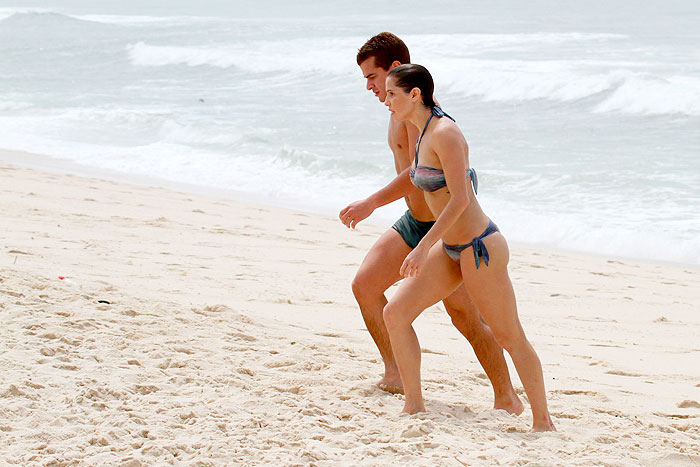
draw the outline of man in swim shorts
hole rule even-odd
[[[425,235],[435,221],[421,191],[414,187],[409,178],[408,172],[412,161],[412,153],[419,129],[409,123],[402,123],[389,118],[388,142],[394,156],[394,162],[398,176],[386,186],[365,199],[351,203],[340,212],[339,216],[344,225],[352,229],[379,207],[404,197],[408,206],[406,213],[376,241],[367,254],[352,283],[352,290],[359,305],[368,330],[379,350],[385,365],[384,375],[376,386],[391,393],[403,393],[400,376],[395,362],[387,329],[383,320],[383,310],[387,302],[385,291],[401,278],[399,270],[405,258]],[[456,328],[467,338],[491,382],[494,390],[494,408],[506,410],[511,413],[520,414],[525,408],[513,389],[502,349],[495,340],[489,328],[484,322],[462,284],[452,295],[443,300],[447,312]],[[357,62],[367,82],[367,89],[373,92],[380,102],[384,102],[386,96],[385,81],[389,70],[404,63],[410,63],[409,51],[403,41],[391,33],[383,32],[369,39],[360,49],[357,55]]]

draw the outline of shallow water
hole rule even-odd
[[[471,163],[480,173],[480,202],[510,240],[605,254],[700,265],[700,31],[700,5],[690,1],[639,4],[627,1],[574,3],[501,1],[467,8],[457,1],[433,2],[428,12],[423,2],[408,1],[402,11],[375,4],[257,2],[243,5],[215,1],[169,2],[167,7],[137,2],[91,2],[83,1],[42,2],[41,8],[0,2],[0,147],[37,152],[99,168],[263,196],[281,204],[333,214],[348,202],[371,193],[393,178],[393,166],[386,142],[387,111],[365,88],[354,54],[369,36],[386,29],[402,36],[411,50],[413,61],[428,66],[436,79],[436,94],[446,111],[455,117],[470,143]],[[375,220],[387,224],[406,208],[398,203],[377,212]]]

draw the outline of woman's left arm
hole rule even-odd
[[[469,204],[470,200],[467,191],[467,186],[465,153],[468,149],[461,133],[456,125],[448,125],[436,129],[431,139],[433,151],[437,154],[447,183],[447,189],[450,193],[450,198],[434,224],[412,252],[406,258],[399,272],[405,277],[415,276],[420,272],[420,268],[426,259],[429,250],[449,229],[456,221]]]

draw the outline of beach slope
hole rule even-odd
[[[700,465],[700,273],[689,267],[638,262],[511,245],[511,271],[524,327],[542,360],[552,415],[560,433],[529,435],[529,408],[519,418],[492,409],[491,388],[468,343],[454,330],[440,304],[427,310],[415,324],[423,349],[424,393],[429,414],[401,416],[402,399],[374,387],[383,367],[351,294],[350,283],[367,249],[384,229],[366,224],[351,232],[333,218],[202,195],[0,163],[0,463],[12,465],[347,465]],[[514,384],[524,399],[520,383],[511,367]]]

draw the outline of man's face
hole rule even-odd
[[[359,65],[367,82],[366,88],[374,93],[380,102],[384,102],[386,97],[386,76],[389,70],[385,70],[380,67],[376,66],[375,57],[369,57]]]

